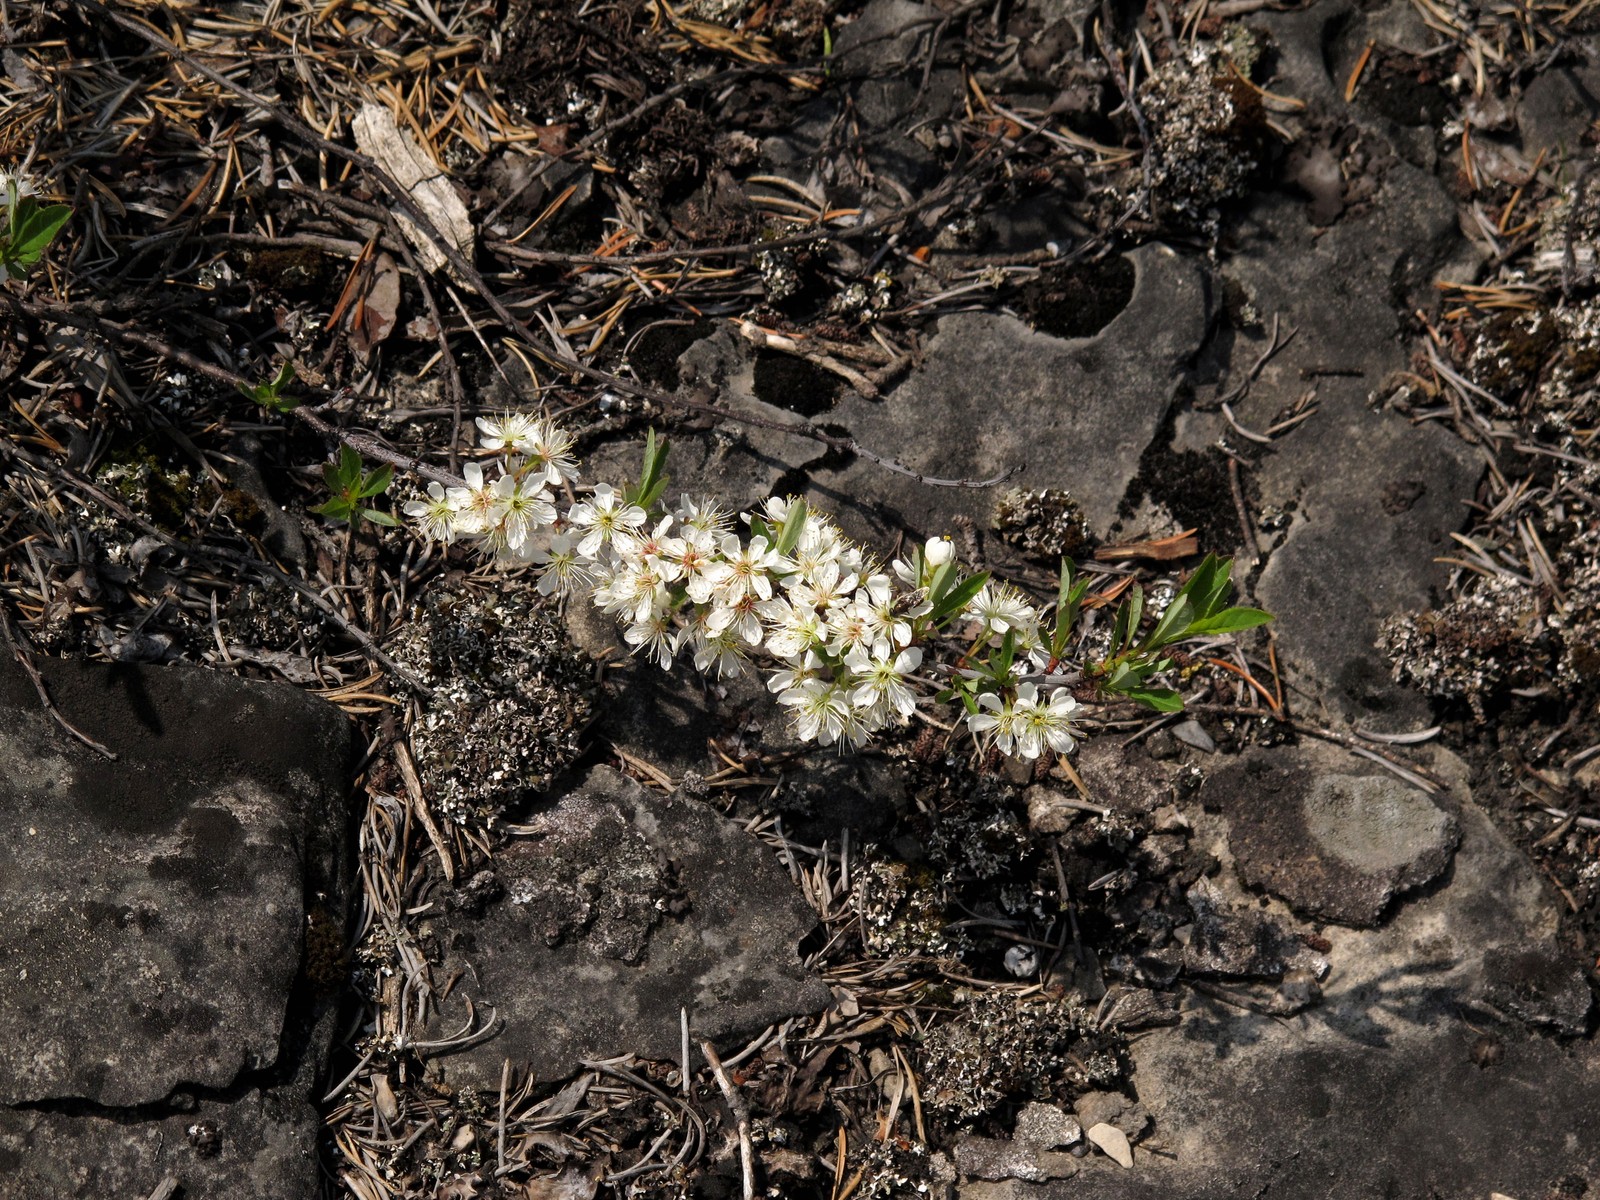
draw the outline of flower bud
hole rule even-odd
[[[950,561],[953,555],[953,544],[949,538],[941,537],[935,537],[928,540],[924,549],[924,559],[929,566],[936,568],[945,564]]]

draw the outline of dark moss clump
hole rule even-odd
[[[1407,127],[1439,127],[1449,115],[1450,100],[1442,84],[1437,63],[1401,53],[1379,55],[1376,62],[1369,63],[1356,99],[1359,107]]]
[[[1026,490],[1013,487],[999,499],[993,520],[993,528],[1003,540],[1031,557],[1046,560],[1053,564],[1063,557],[1076,557],[1089,542],[1089,531],[1081,508],[1069,493],[1060,489]]]
[[[449,819],[467,825],[491,826],[504,809],[548,787],[554,776],[573,762],[580,751],[579,735],[591,719],[595,686],[592,667],[558,624],[536,606],[537,596],[531,587],[519,586],[488,594],[436,589],[413,610],[411,620],[390,645],[389,652],[437,690],[425,714],[411,731],[412,746],[428,800]]]
[[[1469,363],[1475,382],[1501,399],[1513,400],[1536,380],[1545,363],[1560,341],[1560,329],[1549,313],[1542,310],[1531,313],[1508,311],[1498,313],[1484,322],[1472,347]]]
[[[683,323],[661,323],[646,329],[632,346],[629,355],[630,363],[644,380],[654,386],[669,390],[676,389],[680,381],[678,360],[689,347],[714,331],[713,322],[702,320]]]
[[[1196,529],[1201,548],[1220,549],[1237,545],[1239,533],[1225,458],[1219,454],[1203,454],[1190,449],[1174,450],[1163,438],[1157,438],[1142,456],[1139,473],[1132,482],[1121,509],[1124,516],[1134,511],[1140,500],[1147,498],[1164,507],[1182,527]]]
[[[314,247],[284,247],[248,251],[244,257],[244,274],[247,280],[266,291],[290,297],[323,297],[337,279],[339,266],[331,256]]]
[[[1087,1088],[1113,1086],[1124,1071],[1120,1057],[1110,1045],[1100,1046],[1091,1032],[1086,1013],[1062,1001],[1041,997],[1021,998],[1004,992],[988,990],[971,995],[954,1020],[931,1031],[920,1055],[924,1103],[960,1122],[988,1115],[1007,1101],[1067,1102]]]
[[[1095,261],[1048,268],[1024,287],[1020,306],[1034,329],[1059,337],[1080,338],[1093,336],[1110,324],[1127,306],[1133,295],[1136,271],[1131,261],[1119,254]]]

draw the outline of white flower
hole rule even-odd
[[[857,584],[854,574],[842,574],[838,561],[825,561],[808,572],[803,568],[798,575],[791,576],[784,581],[791,600],[796,606],[825,611],[839,604]]]
[[[651,562],[668,582],[678,581],[684,573],[682,559],[687,547],[683,540],[667,536],[673,517],[667,516],[662,518],[653,531],[628,532],[618,531],[613,540],[613,546],[618,555],[625,559],[638,559]]]
[[[492,486],[496,497],[500,520],[507,545],[513,550],[520,550],[535,529],[555,523],[557,511],[549,501],[543,475],[520,477],[514,474],[504,474]]]
[[[538,589],[541,594],[548,595],[557,592],[568,594],[577,587],[594,583],[594,575],[587,564],[577,553],[575,537],[570,532],[553,536],[547,549],[534,549],[530,555],[533,562],[545,566],[539,577]]]
[[[710,498],[685,496],[681,497],[675,515],[679,524],[687,529],[719,539],[731,530],[730,514],[721,504]]]
[[[576,440],[574,435],[547,419],[537,419],[524,437],[519,440],[515,447],[516,452],[526,455],[535,469],[542,470],[547,481],[553,487],[558,487],[565,481],[575,480],[579,474],[578,464],[572,453]]]
[[[580,555],[589,558],[597,557],[601,547],[607,545],[616,533],[636,530],[646,522],[648,516],[642,508],[626,503],[621,495],[607,484],[596,484],[591,500],[573,505],[566,516],[571,525],[584,532],[578,547]]]
[[[1012,705],[1003,701],[993,693],[984,693],[978,697],[979,712],[969,713],[967,720],[969,729],[975,736],[992,732],[996,744],[1003,754],[1011,754],[1015,739],[1016,714]]]
[[[801,684],[819,677],[825,669],[826,663],[814,652],[808,652],[802,657],[792,657],[787,660],[787,666],[774,672],[769,679],[767,685],[770,692],[777,693],[784,692]]]
[[[38,194],[38,188],[32,179],[20,172],[0,171],[0,209],[8,209],[15,201]]]
[[[1037,627],[1038,613],[1014,589],[1002,584],[998,585],[991,582],[984,585],[966,607],[965,615],[982,623],[986,631],[1001,635],[1011,631],[1020,632]]]
[[[852,701],[856,707],[873,712],[894,712],[902,719],[910,717],[916,706],[915,694],[905,681],[905,677],[920,666],[923,652],[919,646],[900,651],[894,658],[870,656],[858,648],[845,658],[845,664],[856,677],[857,686],[852,694]]]
[[[781,565],[781,557],[769,550],[767,538],[761,535],[752,536],[748,545],[741,545],[737,536],[729,535],[721,542],[722,562],[713,564],[705,573],[713,585],[721,603],[734,604],[750,596],[767,601],[772,595],[771,572]]]
[[[754,593],[746,593],[732,600],[726,594],[719,594],[710,610],[706,620],[708,630],[715,635],[730,630],[736,633],[751,646],[760,645],[763,633],[760,621],[760,611],[766,602],[757,598]]]
[[[646,651],[646,657],[656,662],[664,670],[670,670],[678,642],[678,634],[672,620],[670,609],[664,607],[634,621],[623,633],[624,640],[638,651],[642,649]]]
[[[775,599],[758,605],[759,615],[768,622],[767,649],[776,656],[785,659],[798,657],[821,645],[824,638],[824,620],[814,609],[799,607],[786,600]]]
[[[814,578],[826,564],[839,563],[848,548],[847,542],[827,519],[813,512],[808,511],[806,523],[790,556],[795,571],[807,578]]]
[[[403,506],[404,515],[417,519],[423,535],[432,540],[452,543],[456,537],[455,512],[443,486],[438,482],[429,482],[427,489],[427,499],[408,500]]]
[[[1016,735],[1019,753],[1026,758],[1037,758],[1046,746],[1059,754],[1069,754],[1076,746],[1075,732],[1070,723],[1070,717],[1080,707],[1065,689],[1056,689],[1047,703],[1037,702],[1035,685],[1026,683],[1019,686],[1016,710]]]
[[[484,449],[492,451],[507,449],[514,453],[525,453],[523,442],[528,439],[536,422],[536,418],[526,414],[508,412],[496,417],[478,416],[475,423],[480,432],[480,444]]]
[[[854,650],[871,648],[878,638],[877,625],[870,609],[854,602],[833,610],[827,615],[826,631],[828,635],[827,650],[835,657],[842,658]]]
[[[499,524],[500,514],[498,505],[499,499],[492,487],[485,484],[481,464],[467,462],[462,469],[466,486],[446,488],[446,494],[450,505],[456,514],[454,522],[457,531],[464,534],[485,535]]]
[[[1070,717],[1080,706],[1064,689],[1057,689],[1047,703],[1041,703],[1034,683],[1019,684],[1013,703],[1003,704],[995,695],[986,693],[978,699],[983,712],[968,715],[968,727],[975,734],[992,731],[997,747],[1007,755],[1014,753],[1023,759],[1037,759],[1047,746],[1059,754],[1069,753],[1076,747],[1076,732],[1070,724]]]
[[[697,669],[705,673],[715,667],[718,679],[738,676],[742,672],[746,653],[732,629],[726,629],[718,633],[712,633],[698,626],[691,633],[693,660]]]
[[[935,537],[928,540],[924,548],[924,560],[929,566],[936,568],[948,563],[953,557],[954,549],[952,541],[945,537]]]
[[[863,586],[857,589],[854,599],[854,607],[862,622],[874,654],[884,656],[909,645],[913,637],[912,617],[928,611],[926,601],[911,605],[908,598],[897,597],[886,575],[876,574],[867,577]]]
[[[690,528],[681,539],[676,539],[674,563],[678,570],[678,580],[682,582],[689,597],[695,604],[706,604],[711,600],[715,584],[706,574],[718,559],[712,534]]]
[[[820,679],[808,679],[784,691],[778,698],[778,702],[793,709],[797,736],[804,740],[813,740],[824,746],[832,745],[845,732],[850,709],[846,692],[834,683]]]

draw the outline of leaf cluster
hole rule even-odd
[[[327,487],[332,494],[331,499],[310,510],[329,519],[348,521],[353,527],[363,519],[379,525],[394,527],[400,522],[391,514],[369,507],[366,501],[385,492],[392,481],[393,467],[382,465],[371,471],[364,470],[362,457],[348,446],[341,445],[338,462],[323,465],[323,474]]]
[[[1133,699],[1163,713],[1182,710],[1181,696],[1171,688],[1152,686],[1151,677],[1173,666],[1173,659],[1162,651],[1182,641],[1251,629],[1272,620],[1263,609],[1227,605],[1233,561],[1208,554],[1147,633],[1139,635],[1144,603],[1144,592],[1136,583],[1117,611],[1107,656],[1089,672],[1100,691]],[[1068,605],[1075,619],[1085,589],[1068,586],[1068,569],[1064,563],[1061,601],[1058,605],[1057,639],[1061,632],[1061,605]]]
[[[241,384],[238,389],[247,399],[273,412],[288,413],[299,405],[300,401],[283,395],[283,390],[296,378],[292,363],[285,361],[271,380],[263,383],[249,386]]]

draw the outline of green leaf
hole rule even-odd
[[[1015,643],[1016,639],[1014,631],[1008,631],[1003,639],[994,664],[994,670],[997,678],[1003,678],[1008,677],[1015,657]]]
[[[338,463],[323,464],[323,476],[329,490],[337,496],[353,501],[358,498],[358,491],[362,473],[362,460],[359,454],[347,445],[341,444]]]
[[[1182,696],[1175,690],[1168,688],[1156,688],[1130,687],[1120,692],[1129,698],[1141,703],[1156,711],[1166,713],[1183,711]]]
[[[381,494],[389,487],[393,477],[393,470],[392,466],[385,464],[364,476],[357,490],[357,498],[366,498]]]
[[[1140,650],[1153,650],[1180,639],[1189,626],[1194,614],[1189,597],[1179,594],[1169,605],[1140,646]]]
[[[308,511],[333,519],[342,520],[348,520],[354,512],[354,506],[346,497],[336,496],[321,504],[314,507]]]
[[[13,214],[10,253],[15,260],[25,265],[37,263],[56,235],[72,215],[72,209],[64,205],[39,206],[30,201],[19,201]]]
[[[1143,610],[1143,589],[1136,583],[1131,586],[1127,599],[1118,608],[1110,644],[1110,651],[1114,655],[1123,653],[1132,646]]]
[[[1211,616],[1194,622],[1188,626],[1184,636],[1194,637],[1245,630],[1263,625],[1273,619],[1271,614],[1259,609],[1244,607],[1230,607]]]
[[[804,499],[797,499],[792,504],[773,548],[780,556],[787,556],[794,548],[802,534],[808,514],[808,508]]]
[[[625,500],[648,510],[661,495],[669,481],[664,472],[669,444],[666,439],[658,439],[653,428],[647,431],[647,439],[638,486],[625,494]]]
[[[939,600],[934,603],[930,613],[930,619],[936,624],[941,624],[946,620],[960,613],[987,583],[991,577],[989,572],[978,572],[947,591]],[[947,563],[940,571],[953,566],[953,563]]]
[[[1090,585],[1090,578],[1083,576],[1075,579],[1071,562],[1063,557],[1061,561],[1061,581],[1057,599],[1055,623],[1051,633],[1050,648],[1053,657],[1060,659],[1065,653],[1069,639],[1081,613],[1082,604]]]
[[[1220,559],[1209,553],[1197,569],[1186,587],[1199,619],[1204,619],[1215,614],[1224,602],[1230,586],[1232,560]]]
[[[957,577],[957,567],[953,557],[935,569],[928,585],[929,602],[933,613],[937,613],[944,595],[954,583]],[[937,617],[932,618],[937,621]]]
[[[369,508],[365,508],[360,511],[362,517],[376,524],[391,527],[398,527],[401,523],[389,513]]]

